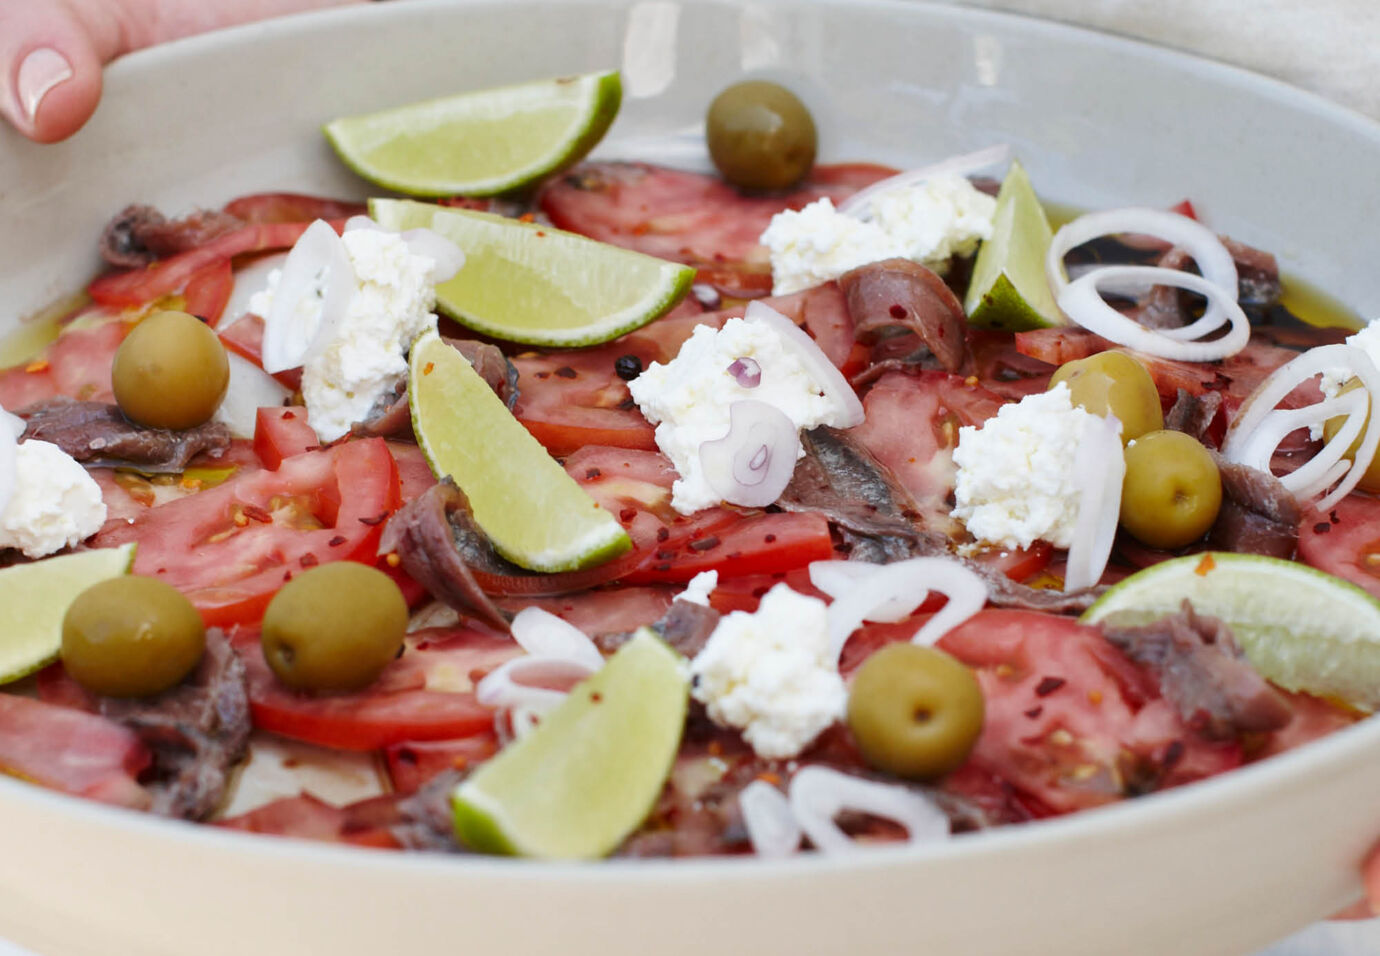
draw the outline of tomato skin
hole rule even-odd
[[[625,583],[685,583],[700,572],[714,570],[727,577],[783,572],[806,567],[810,562],[836,558],[827,518],[815,513],[780,513],[748,517],[716,533],[704,536],[673,550],[661,549],[655,552],[650,563],[621,579]],[[715,544],[701,550],[697,546],[716,540]]]
[[[151,764],[151,755],[134,731],[98,715],[54,703],[8,694],[0,694],[0,767],[2,771],[63,792],[121,806],[146,808],[150,795],[137,782],[137,775]]]
[[[1301,560],[1313,567],[1341,578],[1380,598],[1380,565],[1373,556],[1380,555],[1380,498],[1361,492],[1352,492],[1325,515],[1306,505],[1299,530],[1298,555]]]
[[[338,808],[304,792],[301,796],[281,798],[237,816],[215,822],[214,826],[266,835],[271,835],[381,849],[404,849],[386,827],[356,824],[350,808]]]
[[[303,406],[284,407],[262,407],[257,410],[253,446],[255,453],[266,469],[276,472],[284,459],[307,451],[318,450],[321,446],[320,440],[307,420],[307,409]]]
[[[250,471],[214,488],[152,508],[129,524],[103,530],[92,543],[100,548],[138,541],[135,573],[158,576],[187,594],[210,627],[257,622],[274,593],[299,569],[332,560],[352,559],[373,565],[384,519],[400,505],[397,467],[382,438],[347,442],[326,450],[302,453],[284,461],[278,471]]]
[[[212,328],[218,323],[233,291],[234,283],[232,264],[229,259],[222,259],[203,268],[189,278],[184,291],[184,311],[204,319]]]

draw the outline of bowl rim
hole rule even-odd
[[[1094,840],[1150,822],[1164,823],[1204,808],[1226,809],[1255,795],[1268,794],[1276,784],[1337,768],[1380,746],[1380,720],[1364,720],[1289,751],[1192,784],[1065,815],[970,833],[939,843],[877,846],[849,855],[800,854],[784,860],[766,860],[750,856],[673,859],[611,858],[594,863],[533,860],[472,854],[370,853],[355,847],[245,834],[212,825],[163,818],[68,795],[0,775],[0,803],[17,802],[89,823],[214,852],[269,859],[290,858],[333,867],[368,867],[374,870],[542,880],[569,879],[623,882],[631,875],[669,881],[736,880],[806,876],[822,872],[845,873],[905,867],[962,856],[999,856],[1011,850],[1067,841]],[[1380,146],[1380,122],[1325,97],[1251,70],[1132,38],[1024,14],[916,0],[753,0],[753,4],[777,9],[862,8],[939,21],[967,30],[987,24],[1018,28],[1038,41],[1067,41],[1132,56],[1313,115]],[[382,22],[457,7],[511,8],[539,3],[631,7],[638,0],[413,0],[396,4],[362,4],[305,12],[188,37],[121,57],[106,68],[107,95],[117,95],[126,78],[191,61],[204,53],[253,43],[258,37],[304,37],[326,26],[376,20]],[[734,0],[672,0],[678,7],[736,7]]]

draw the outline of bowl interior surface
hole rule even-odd
[[[1038,21],[971,10],[875,0],[788,2],[413,0],[296,17],[200,37],[128,57],[109,68],[105,102],[90,125],[66,144],[40,148],[0,130],[0,335],[96,271],[95,239],[106,220],[128,202],[152,202],[170,215],[253,191],[281,190],[364,197],[370,190],[335,160],[318,129],[328,119],[458,90],[619,66],[626,86],[622,114],[596,154],[703,167],[702,112],[715,91],[745,75],[777,79],[799,92],[817,117],[824,161],[869,160],[910,167],[999,142],[1011,143],[1044,199],[1077,207],[1167,206],[1189,196],[1214,229],[1276,253],[1285,271],[1323,288],[1366,317],[1380,312],[1380,287],[1366,242],[1380,198],[1380,128],[1338,107],[1260,77],[1154,48]],[[1326,914],[1356,894],[1355,866],[1380,826],[1380,725],[1366,723],[1311,747],[1191,788],[1071,818],[914,850],[883,849],[845,861],[717,861],[579,866],[392,856],[252,838],[129,815],[0,781],[0,931],[45,953],[183,954],[192,938],[203,953],[373,953],[388,951],[543,953],[696,953],[711,946],[764,953],[844,953],[868,947],[919,952],[1226,953],[1245,951]]]

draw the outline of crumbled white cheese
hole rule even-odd
[[[730,428],[730,406],[738,400],[751,399],[771,404],[784,413],[798,429],[843,424],[844,406],[810,370],[798,354],[772,327],[756,320],[729,319],[720,330],[700,325],[668,364],[653,363],[628,385],[644,416],[656,426],[655,437],[659,448],[672,462],[681,477],[673,485],[672,507],[686,514],[718,504],[721,499],[705,480],[699,452],[703,442],[725,438]],[[762,374],[758,386],[746,389],[727,371],[736,359],[754,358]]]
[[[695,698],[705,704],[710,718],[722,726],[737,728],[758,755],[774,760],[796,756],[845,712],[847,693],[830,648],[825,603],[794,591],[780,583],[765,594],[755,614],[736,610],[722,618],[702,651],[691,664]]]
[[[1345,343],[1362,349],[1375,364],[1380,368],[1380,320],[1371,322],[1345,339]],[[1324,372],[1321,377],[1321,389],[1326,398],[1335,398],[1340,392],[1342,387],[1353,375],[1348,369],[1334,368]],[[1321,431],[1320,426],[1314,438],[1320,437]]]
[[[1072,404],[1067,384],[1060,383],[1048,391],[1027,396],[1018,403],[1005,405],[980,427],[962,426],[953,458],[957,468],[954,517],[962,521],[974,537],[1010,548],[1028,547],[1039,538],[1065,549],[1071,544],[1081,498],[1073,470],[1074,455],[1087,428],[1096,421],[1095,416]]]
[[[380,401],[393,394],[405,379],[407,368],[405,353],[416,336],[436,326],[435,295],[431,276],[435,260],[409,251],[408,244],[398,234],[374,229],[347,230],[341,237],[359,283],[329,342],[303,365],[301,390],[308,412],[308,421],[324,443],[345,436],[352,424],[365,420]],[[276,271],[269,276],[268,288],[250,299],[250,312],[267,316],[281,274]],[[320,308],[320,296],[299,299],[299,308]]]
[[[13,492],[0,517],[0,548],[18,548],[29,558],[39,558],[77,544],[99,531],[108,514],[99,486],[84,467],[52,443],[28,439],[17,446],[15,457],[15,481]]]
[[[718,570],[710,570],[698,573],[690,579],[686,588],[679,594],[674,599],[704,606],[709,606],[709,597],[718,585]]]
[[[965,177],[951,175],[936,177],[918,185],[887,190],[871,202],[871,219],[865,220],[837,212],[829,198],[822,198],[798,211],[790,210],[777,214],[759,240],[770,249],[775,294],[780,295],[802,290],[835,278],[855,267],[889,258],[907,258],[942,272],[953,255],[972,255],[981,239],[990,238],[996,200],[975,188]]]

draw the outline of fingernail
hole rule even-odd
[[[63,55],[54,49],[43,47],[31,51],[24,59],[19,68],[16,82],[17,94],[22,108],[30,123],[34,122],[41,102],[48,92],[74,75],[71,65]]]

